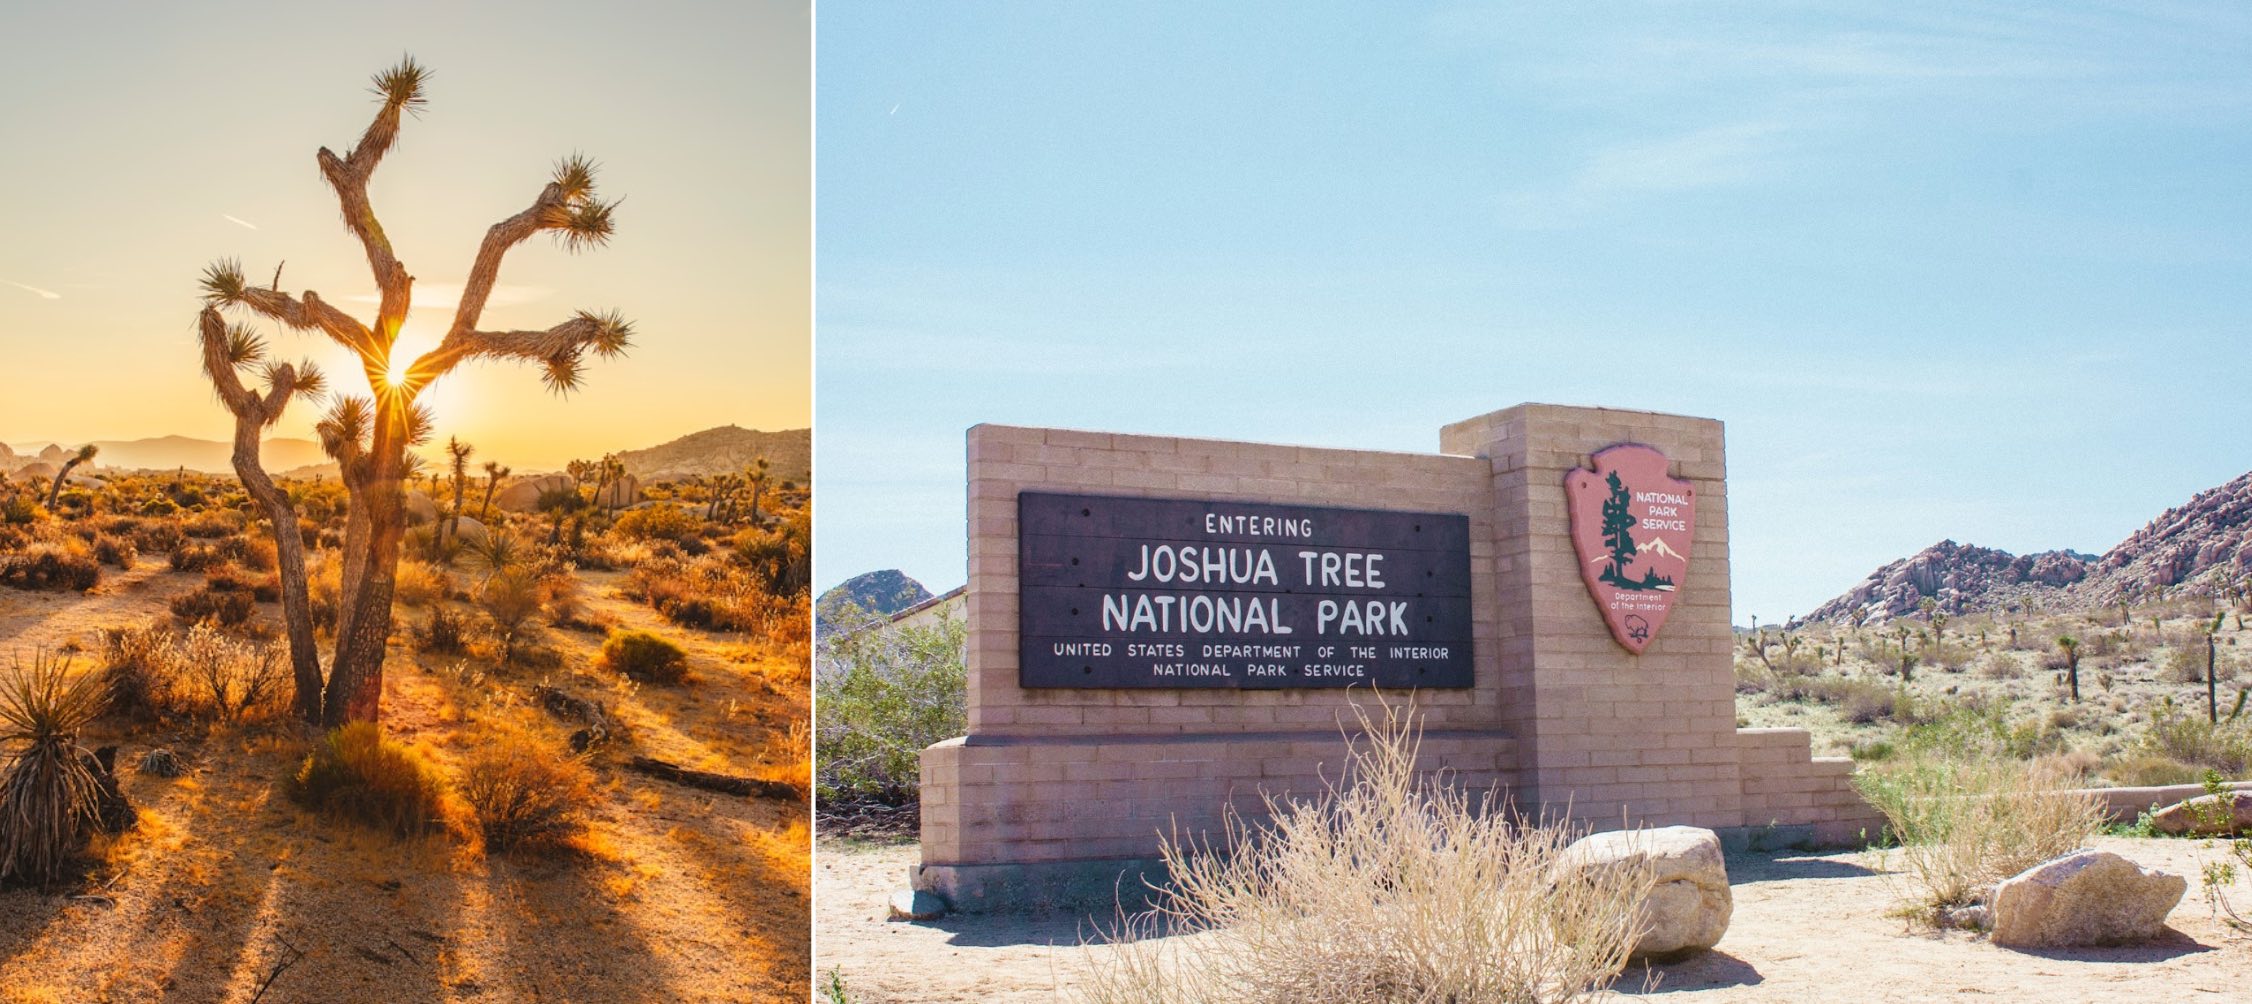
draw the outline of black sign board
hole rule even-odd
[[[1167,688],[1466,687],[1473,685],[1468,517],[1455,514],[1025,492],[1019,495],[1020,684],[1027,687]]]

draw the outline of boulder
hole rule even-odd
[[[494,498],[494,506],[505,511],[522,513],[536,511],[538,499],[543,492],[553,489],[568,488],[573,484],[567,476],[558,474],[531,478],[518,479],[501,490]]]
[[[640,500],[641,492],[641,480],[628,473],[620,479],[605,486],[596,499],[595,504],[605,509],[616,509],[631,505]]]
[[[1592,834],[1566,847],[1557,867],[1564,876],[1585,870],[1646,865],[1652,870],[1653,886],[1640,908],[1647,931],[1632,951],[1633,959],[1672,960],[1714,947],[1725,933],[1732,915],[1732,902],[1721,845],[1714,831],[1697,827],[1673,826],[1635,831],[1614,831]]]
[[[415,526],[433,522],[438,516],[439,510],[436,504],[424,493],[410,490],[406,493],[404,506],[408,525]]]
[[[59,472],[59,468],[53,464],[41,461],[29,464],[19,468],[14,475],[20,480],[41,483],[51,483],[53,479]]]
[[[2165,929],[2165,918],[2186,892],[2187,882],[2183,877],[2145,869],[2115,853],[2083,848],[2033,867],[1997,885],[1991,899],[1992,941],[2000,946],[2038,948],[2135,943],[2155,939]]]
[[[2152,816],[2151,825],[2155,831],[2171,835],[2217,836],[2252,833],[2252,792],[2237,791],[2218,795],[2207,795],[2183,801],[2160,810]],[[2222,799],[2228,800],[2225,809],[2217,814],[2219,825],[2210,825],[2204,815],[2214,814],[2214,809]]]

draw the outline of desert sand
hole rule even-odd
[[[1900,892],[1882,851],[1746,853],[1728,857],[1735,914],[1717,950],[1672,965],[1638,968],[1619,981],[1615,998],[1648,997],[1677,1002],[1935,1001],[2084,1002],[2128,1000],[2229,1001],[2252,999],[2252,940],[2229,935],[2212,918],[2195,884],[2201,862],[2215,855],[2202,841],[2100,837],[2093,844],[2148,866],[2191,877],[2191,890],[2168,918],[2170,934],[2158,943],[2134,947],[2028,952],[1998,948],[1977,935],[1917,930],[1885,914]],[[918,851],[913,843],[876,844],[822,840],[816,865],[817,982],[824,987],[838,969],[855,1004],[1051,1001],[1067,998],[1085,958],[1079,941],[1090,925],[1079,915],[951,916],[929,923],[886,922],[885,899],[903,884]]]

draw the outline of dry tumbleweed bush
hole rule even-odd
[[[1422,735],[1411,709],[1386,703],[1381,722],[1358,710],[1362,731],[1339,778],[1308,802],[1267,798],[1268,820],[1254,823],[1229,814],[1224,849],[1170,837],[1161,848],[1171,883],[1154,891],[1150,911],[1122,918],[1103,946],[1089,946],[1082,999],[1099,1004],[1134,1002],[1558,1002],[1591,999],[1615,981],[1640,933],[1636,909],[1652,882],[1647,869],[1596,869],[1560,879],[1554,864],[1574,834],[1563,823],[1525,824],[1482,797],[1475,802],[1448,777],[1415,769]]]

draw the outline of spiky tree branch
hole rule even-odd
[[[232,461],[236,474],[270,523],[275,541],[285,626],[289,642],[294,686],[293,712],[306,721],[317,721],[322,707],[323,677],[313,628],[302,538],[294,505],[261,467],[259,455],[261,432],[277,423],[293,398],[320,395],[325,389],[325,377],[309,360],[293,365],[266,362],[264,340],[246,326],[227,324],[215,306],[206,306],[199,315],[203,368],[217,395],[236,419]],[[263,393],[246,387],[240,377],[242,369],[260,366],[267,387]]]

